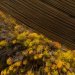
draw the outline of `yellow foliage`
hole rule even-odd
[[[42,58],[43,56],[43,54],[39,54],[38,57],[38,58]]]
[[[38,57],[37,55],[34,55],[34,58],[35,60],[39,58]]]
[[[21,28],[21,26],[17,24],[14,28],[16,30],[20,30]]]
[[[47,38],[44,39],[44,40],[49,43],[53,41],[51,40],[50,40]]]
[[[43,49],[43,45],[38,45],[37,50],[38,51],[44,50]]]
[[[65,66],[68,70],[70,67],[70,63],[65,63]]]
[[[9,70],[12,71],[13,70],[13,66],[11,66],[13,65],[9,66]]]
[[[7,59],[7,64],[10,65],[13,63],[13,59],[11,57]]]
[[[49,72],[49,67],[45,67],[44,70],[45,72]]]
[[[18,40],[13,40],[12,42],[14,45],[17,41]]]
[[[26,32],[22,32],[24,33],[19,34],[17,37],[18,40],[21,40],[25,39],[26,34],[25,36]]]
[[[15,68],[14,67],[13,72],[16,72],[18,70]]]
[[[50,61],[46,61],[46,66],[50,66],[51,65]]]
[[[73,55],[71,51],[66,51],[68,52],[64,52],[62,55],[62,57],[64,57],[66,59],[72,59]]]
[[[60,60],[57,60],[56,65],[57,63],[57,68],[61,68],[63,66],[64,62]]]
[[[6,40],[2,40],[1,42],[0,40],[0,46],[6,46],[7,45],[7,41]]]
[[[34,74],[31,70],[27,72],[27,75],[34,75]]]
[[[39,38],[39,35],[36,33],[32,33],[28,35],[30,36],[28,37],[35,38]]]
[[[26,65],[28,61],[26,60],[24,60],[23,63],[23,65]]]
[[[33,50],[29,50],[29,54],[32,54],[33,52]]]
[[[48,71],[48,75],[51,75],[50,71],[49,73]]]
[[[75,75],[75,73],[73,72],[69,72],[68,70],[67,75]]]
[[[1,72],[1,75],[7,75],[7,72],[5,68],[4,71]]]
[[[18,67],[21,66],[22,62],[23,61],[17,61],[17,63],[16,61],[14,65]]]
[[[55,48],[61,48],[61,44],[57,42],[53,42]]]
[[[58,71],[56,70],[55,69],[52,73],[52,75],[59,75]]]
[[[67,72],[67,70],[64,66],[62,69],[63,72]]]
[[[56,65],[54,64],[52,64],[51,68],[53,71],[56,67]]]

